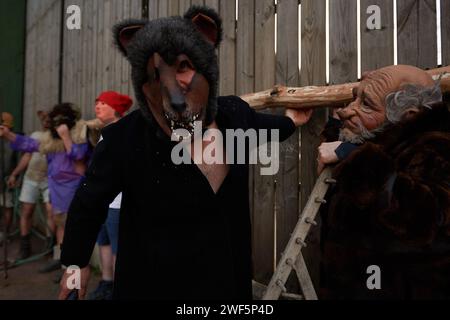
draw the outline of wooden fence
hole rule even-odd
[[[393,0],[301,0],[301,6],[298,0],[73,0],[29,0],[27,14],[26,69],[24,115],[24,130],[29,133],[38,126],[34,111],[40,108],[49,107],[60,100],[75,102],[81,107],[86,118],[93,117],[94,98],[103,90],[115,90],[131,94],[130,69],[127,63],[112,45],[111,26],[122,18],[145,17],[152,19],[169,15],[183,14],[191,4],[206,4],[217,9],[224,20],[224,40],[219,52],[221,79],[220,90],[222,95],[235,94],[239,95],[267,89],[276,84],[295,86],[324,85],[327,81],[327,61],[329,61],[329,83],[334,84],[358,81],[358,55],[361,56],[361,72],[393,64],[397,55],[397,63],[414,65],[424,68],[437,68],[437,0],[397,0],[395,9]],[[327,110],[318,110],[309,124],[303,127],[282,146],[280,170],[275,177],[262,177],[255,170],[250,180],[255,276],[256,281],[267,283],[314,184],[316,177],[316,149],[319,143],[319,134],[327,118]],[[450,0],[440,0],[442,64],[450,65]],[[308,239],[308,247],[304,249],[304,254],[314,282],[318,284],[320,256],[320,227]],[[78,5],[82,13],[82,30],[69,30],[65,27],[66,7],[73,4]],[[371,4],[380,7],[381,29],[369,30],[366,20],[374,14],[366,12]],[[394,52],[395,38],[397,38],[397,52]],[[359,38],[361,51],[357,52]],[[283,112],[278,109],[266,112]],[[358,20],[358,2],[360,15]]]

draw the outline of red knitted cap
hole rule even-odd
[[[108,91],[100,94],[96,101],[100,101],[105,103],[107,104],[116,111],[122,116],[130,109],[133,103],[133,101],[129,96],[120,94],[116,92],[112,91]]]

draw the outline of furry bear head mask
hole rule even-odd
[[[152,122],[156,120],[157,124],[169,135],[176,129],[185,129],[192,135],[196,123],[201,120],[204,127],[210,125],[216,117],[219,72],[216,51],[222,39],[222,23],[218,14],[210,8],[198,6],[192,6],[183,17],[177,16],[157,19],[152,21],[142,20],[128,20],[117,24],[114,28],[115,42],[121,52],[126,56],[132,67],[132,79],[136,97],[144,116]]]

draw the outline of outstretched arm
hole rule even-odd
[[[3,137],[11,143],[11,148],[16,151],[26,152],[29,153],[38,152],[39,148],[40,142],[30,137],[16,134],[11,132],[9,128],[4,126],[0,126],[0,137]]]

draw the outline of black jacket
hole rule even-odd
[[[170,156],[174,143],[158,134],[161,129],[153,127],[144,117],[139,110],[102,131],[104,139],[96,148],[84,182],[77,191],[69,211],[62,254],[62,264],[84,267],[88,264],[99,230],[107,215],[108,206],[119,192],[123,192],[114,293],[116,299],[252,299],[251,243],[251,234],[248,191],[248,165],[231,165],[229,174],[217,194],[213,192],[207,180],[196,165],[174,165]],[[218,98],[219,109],[216,120],[220,129],[280,129],[280,140],[286,139],[296,130],[293,122],[287,117],[256,113],[241,99],[232,96]]]

